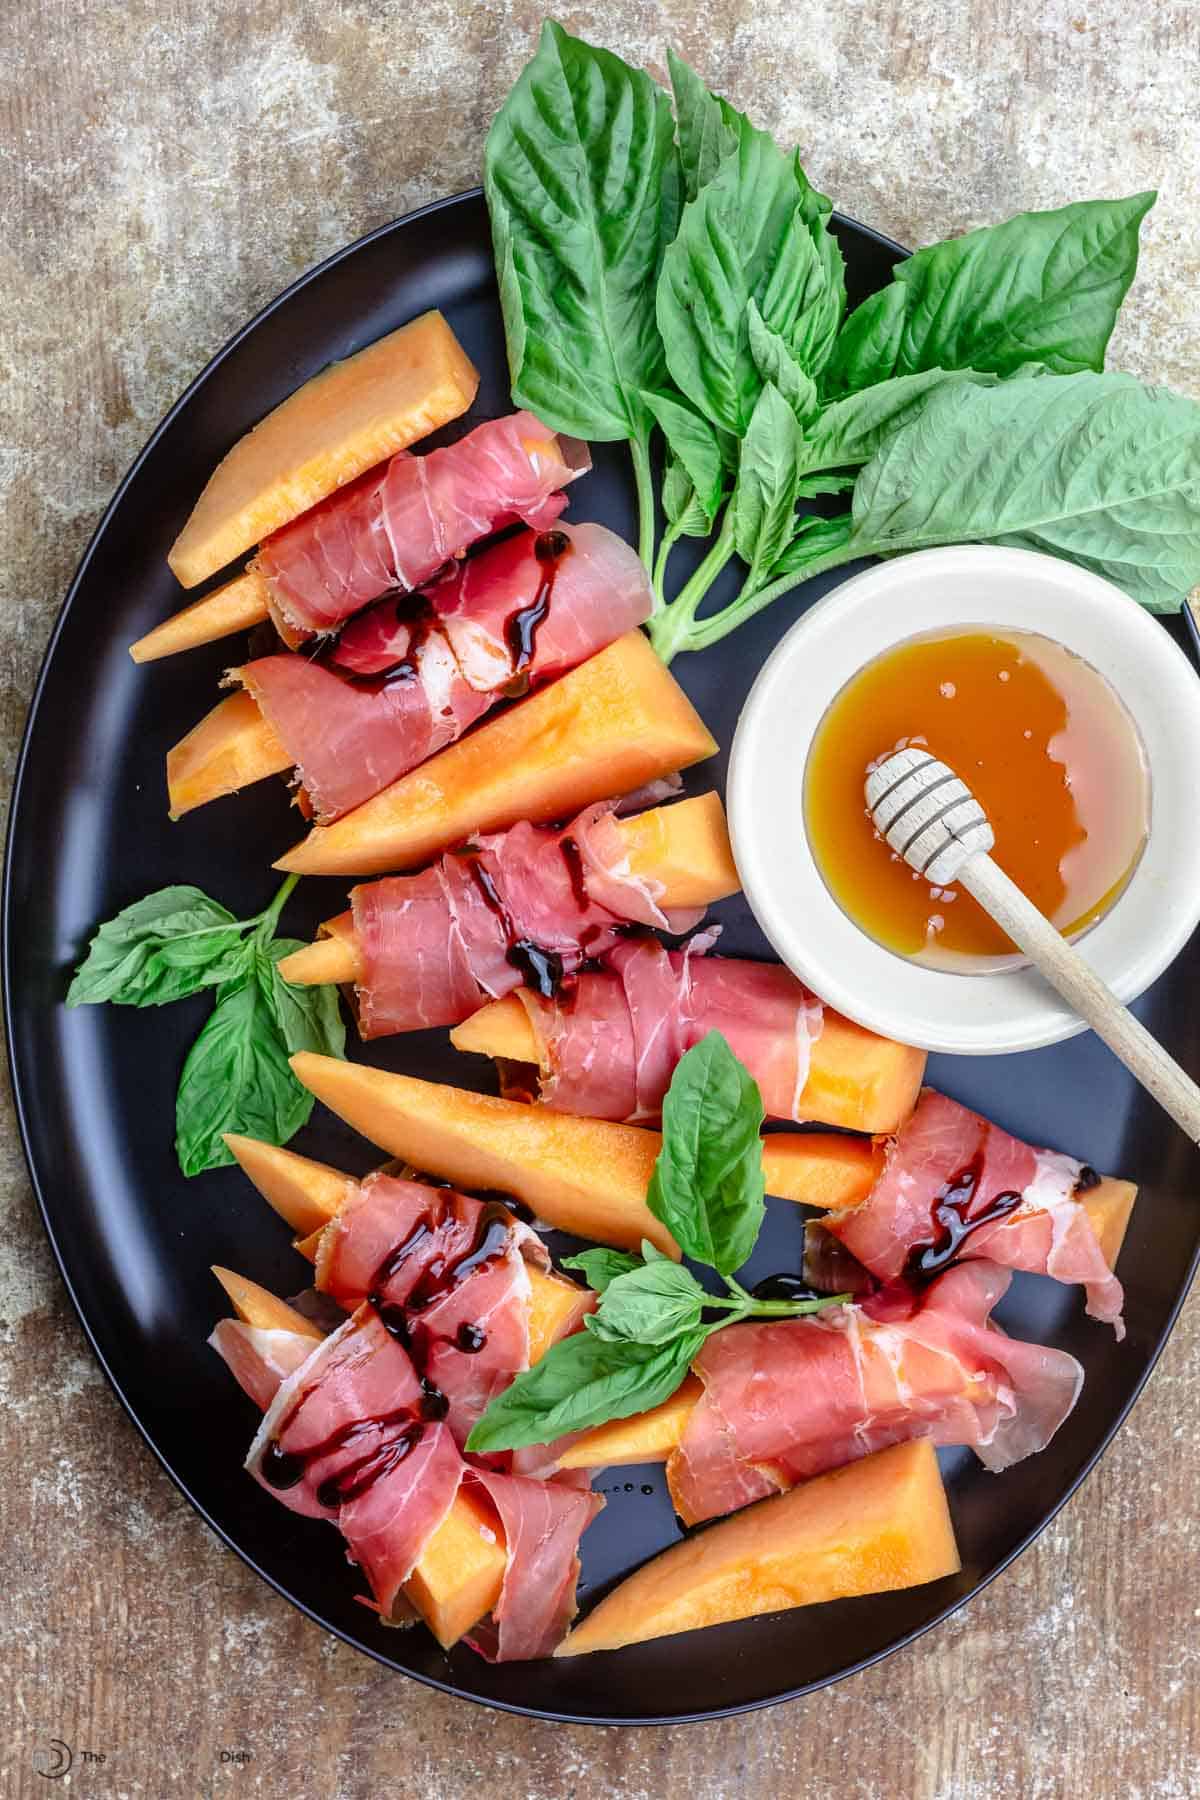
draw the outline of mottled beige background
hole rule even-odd
[[[161,1797],[235,1794],[447,1800],[457,1796],[694,1800],[793,1792],[887,1800],[1047,1800],[1058,1795],[1183,1800],[1200,1792],[1200,1585],[1196,1580],[1197,1317],[1194,1303],[1120,1442],[1039,1547],[933,1638],[811,1701],[717,1725],[627,1732],[558,1728],[485,1713],[383,1672],[305,1622],[218,1545],[152,1462],[92,1365],[42,1240],[8,1112],[0,1145],[0,1788],[6,1796],[56,1791],[35,1772],[34,1752],[54,1735],[77,1747],[71,1791]],[[533,6],[421,0],[4,0],[0,10],[0,346],[3,374],[0,450],[0,754],[7,783],[35,673],[62,591],[113,486],[166,406],[236,326],[308,265],[383,220],[476,180],[485,122],[532,46],[539,15]],[[1158,185],[1163,197],[1146,225],[1143,269],[1115,349],[1118,362],[1200,396],[1200,140],[1194,103],[1200,24],[1191,0],[840,0],[676,0],[664,6],[621,0],[562,12],[565,22],[661,69],[667,39],[766,124],[802,145],[812,176],[848,211],[913,245],[1028,207]],[[246,1765],[221,1764],[221,1749],[250,1751]]]

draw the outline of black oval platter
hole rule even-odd
[[[592,1658],[491,1667],[463,1647],[444,1655],[423,1628],[388,1632],[354,1598],[357,1583],[332,1530],[282,1511],[240,1468],[256,1418],[205,1341],[224,1304],[208,1265],[230,1264],[284,1294],[305,1282],[286,1230],[234,1169],[183,1180],[173,1156],[174,1090],[181,1059],[207,1008],[203,998],[159,1010],[63,1007],[68,976],[95,925],[143,893],[176,880],[195,881],[241,915],[258,909],[275,889],[269,862],[299,835],[283,783],[266,783],[170,825],[166,817],[163,754],[212,703],[219,674],[236,653],[225,643],[138,669],[125,647],[180,604],[165,554],[214,465],[240,434],[307,377],[431,306],[441,307],[483,374],[476,408],[450,435],[510,408],[485,206],[478,191],[438,204],[378,230],[303,277],[217,355],[156,431],[115,496],[82,562],[53,635],[32,707],[14,792],[5,883],[4,979],[11,1068],[24,1144],[49,1236],[96,1355],[145,1439],[198,1511],[255,1570],[319,1623],[388,1666],[458,1695],[540,1718],[636,1724],[712,1717],[796,1696],[862,1667],[919,1634],[978,1591],[1051,1519],[1116,1430],[1158,1355],[1193,1272],[1200,1240],[1196,1153],[1093,1038],[1009,1059],[932,1059],[931,1080],[1028,1139],[1060,1146],[1142,1185],[1120,1268],[1127,1296],[1127,1342],[1084,1317],[1078,1291],[1019,1274],[999,1314],[1010,1332],[1070,1349],[1088,1371],[1081,1404],[1046,1451],[996,1478],[965,1452],[943,1453],[963,1571],[928,1587],[753,1620]],[[608,1506],[585,1540],[583,1603],[678,1534],[659,1468],[601,1474]],[[768,610],[716,650],[680,659],[675,669],[726,752],[749,684],[777,637],[829,582],[816,582]],[[1196,940],[1137,1010],[1187,1067],[1200,1071],[1200,1015],[1187,999],[1200,980]],[[352,1054],[432,1079],[486,1086],[483,1062],[458,1056],[438,1032],[356,1048]],[[634,515],[624,447],[599,445],[594,474],[572,491],[571,517],[596,517],[629,534]],[[838,220],[853,302],[884,282],[901,249],[861,226]],[[294,1146],[358,1172],[380,1158],[320,1108]],[[773,1201],[752,1274],[797,1267],[802,1229],[796,1208]],[[301,938],[344,904],[344,885],[307,880],[289,904],[283,929]],[[744,902],[717,908],[731,953],[770,955]],[[692,792],[724,779],[724,756],[689,776]]]

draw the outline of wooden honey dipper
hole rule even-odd
[[[953,770],[924,750],[909,748],[893,754],[868,774],[865,785],[867,806],[877,829],[889,845],[920,875],[938,887],[960,882],[1059,994],[1095,1032],[1191,1139],[1200,1144],[1200,1088],[1118,999],[1083,958],[993,860],[994,833],[978,800]]]

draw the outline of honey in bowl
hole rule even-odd
[[[891,950],[935,967],[965,971],[1012,966],[1021,959],[1002,931],[961,887],[939,888],[918,875],[879,838],[865,806],[864,783],[869,768],[910,743],[927,749],[966,781],[987,813],[995,834],[994,858],[1038,908],[1067,936],[1077,935],[1101,917],[1125,888],[1146,841],[1150,812],[1150,778],[1137,729],[1113,688],[1094,668],[1065,647],[1036,633],[979,629],[917,636],[893,647],[858,672],[835,697],[814,734],[804,778],[805,825],[817,867],[836,902],[870,935]]]

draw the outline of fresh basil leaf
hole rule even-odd
[[[650,1210],[669,1229],[685,1254],[725,1274],[733,1273],[751,1255],[764,1215],[764,1180],[759,1133],[764,1114],[759,1089],[720,1033],[711,1030],[677,1065],[663,1105],[663,1142],[646,1197]]]
[[[643,1267],[642,1259],[630,1253],[608,1248],[592,1248],[563,1259],[563,1267],[582,1272],[589,1287],[602,1295],[611,1283],[620,1276]]]
[[[702,1313],[709,1296],[688,1269],[665,1257],[620,1275],[605,1288],[598,1311],[584,1319],[586,1329],[606,1340],[626,1339],[639,1344],[664,1344],[683,1333],[697,1331],[702,1325]]]
[[[668,48],[667,57],[676,113],[678,145],[686,200],[694,200],[699,192],[715,175],[722,161],[737,147],[742,130],[749,128],[748,121],[726,100],[711,93],[701,79],[672,49]]]
[[[953,542],[998,542],[1060,555],[1105,576],[1152,610],[1173,611],[1200,577],[1200,403],[1118,374],[1079,374],[1047,380],[1027,380],[985,388],[962,383],[943,388],[862,470],[854,494],[850,554],[882,554]]]
[[[128,906],[98,929],[68,991],[67,1006],[108,1002],[141,1006],[164,1004],[226,981],[246,965],[250,946],[233,915],[194,886],[180,885],[162,889]]]
[[[797,483],[797,499],[810,498],[826,495],[836,495],[853,488],[857,479],[857,469],[843,471],[826,471],[801,477]]]
[[[791,348],[798,361],[814,377],[820,374],[832,354],[845,313],[846,297],[844,260],[837,241],[829,227],[832,215],[832,202],[811,185],[796,152],[793,157],[793,170],[802,194],[802,210],[816,254],[820,278],[810,284],[791,332]]]
[[[897,266],[892,285],[866,302],[846,322],[826,374],[826,393],[848,392],[888,378],[934,368],[975,370],[1006,376],[1034,361],[1059,374],[1101,370],[1116,317],[1137,269],[1139,225],[1157,196],[1145,191],[1122,199],[1077,202],[1051,211],[1023,213],[1005,222],[925,248]]]
[[[469,1452],[486,1453],[551,1442],[557,1437],[645,1411],[672,1396],[706,1338],[706,1331],[699,1328],[662,1345],[639,1345],[626,1340],[608,1341],[584,1330],[559,1342],[531,1368],[519,1374],[509,1387],[496,1397],[469,1434],[466,1447]]]
[[[259,979],[264,983],[288,1055],[306,1051],[337,1057],[345,1056],[345,1027],[336,986],[324,984],[305,987],[288,983],[282,976],[277,965],[283,958],[304,947],[300,940],[274,939],[261,951],[258,966]]]
[[[719,428],[743,436],[763,385],[749,348],[748,306],[755,299],[765,323],[789,338],[803,310],[814,303],[826,275],[804,211],[808,199],[798,180],[794,161],[778,148],[768,134],[746,126],[736,150],[723,161],[713,179],[684,208],[676,238],[666,253],[658,286],[657,313],[669,369],[679,390]]]
[[[907,423],[928,401],[932,393],[948,384],[967,382],[982,386],[994,385],[998,377],[969,370],[935,369],[887,380],[828,404],[808,429],[799,460],[804,471],[835,469],[864,463],[874,456],[889,435]]]
[[[821,379],[822,392],[827,397],[856,392],[891,378],[895,372],[906,322],[908,290],[896,279],[865,300],[844,321]]]
[[[802,430],[791,408],[774,383],[767,382],[758,400],[742,448],[738,478],[732,502],[735,546],[742,559],[750,565],[751,584],[776,563],[794,533],[799,458],[802,444]]]
[[[724,492],[725,458],[720,438],[709,421],[680,400],[664,393],[644,393],[641,398],[662,431],[672,458],[681,465],[690,482],[698,503],[711,525],[721,504]]]
[[[662,486],[662,499],[664,512],[668,520],[680,534],[695,537],[709,536],[712,522],[697,498],[690,480],[680,461],[670,459],[665,469]]]
[[[215,1007],[188,1054],[179,1083],[176,1105],[176,1151],[183,1174],[190,1176],[234,1161],[222,1140],[223,1133],[233,1132],[284,1145],[309,1118],[314,1097],[298,1084],[289,1067],[287,1048],[277,1022],[268,987],[253,967],[218,990]]]
[[[807,567],[845,549],[852,537],[852,521],[850,513],[830,519],[824,519],[814,515],[798,520],[795,536],[769,574],[771,583],[793,573],[800,580]]]
[[[787,341],[764,321],[756,303],[752,298],[748,308],[748,331],[750,352],[762,381],[772,383],[784,397],[796,418],[803,426],[819,410],[816,384],[797,360]]]
[[[485,180],[507,338],[514,400],[556,429],[598,441],[645,437],[648,424],[639,393],[663,385],[663,352],[655,321],[655,289],[665,248],[676,233],[680,179],[670,104],[652,79],[605,50],[591,47],[548,20],[536,53],[495,118],[486,143]]]

